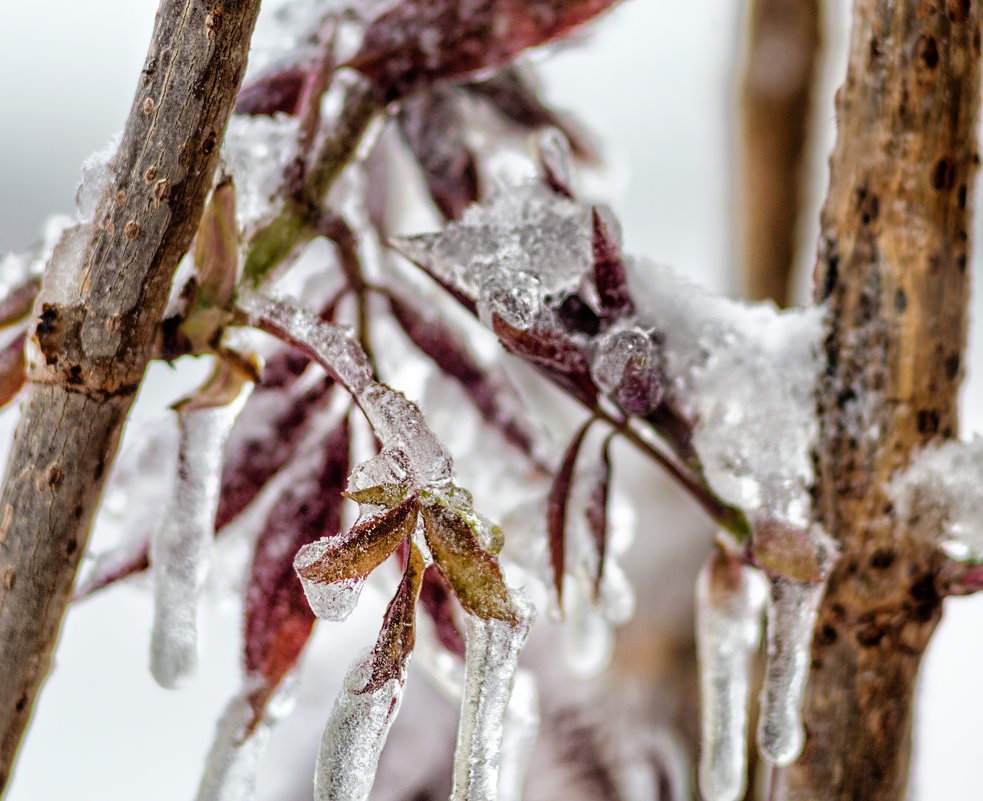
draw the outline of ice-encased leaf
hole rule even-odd
[[[554,591],[561,610],[563,603],[563,580],[565,569],[565,542],[567,510],[576,460],[588,430],[594,419],[589,419],[576,433],[569,443],[553,481],[547,501],[547,530]]]
[[[254,712],[250,701],[244,692],[232,698],[216,725],[216,730],[199,786],[195,801],[250,801],[254,798],[258,765],[265,748],[269,733],[269,726],[260,724],[249,738],[243,740],[243,732],[254,725],[251,721]]]
[[[26,380],[26,366],[24,350],[26,335],[22,333],[14,337],[0,352],[0,408],[6,406],[18,395]]]
[[[522,604],[514,622],[468,616],[464,688],[454,761],[451,801],[495,801],[498,795],[504,726],[517,668],[518,655],[527,637],[531,612]]]
[[[596,206],[592,212],[594,271],[594,282],[597,290],[602,318],[608,322],[634,313],[634,306],[629,293],[625,266],[620,247],[620,236],[615,218]]]
[[[427,542],[435,563],[466,611],[473,615],[486,620],[495,619],[516,625],[517,617],[497,559],[483,547],[470,521],[457,512],[432,499],[425,499],[421,504]]]
[[[420,603],[433,621],[436,638],[447,651],[463,658],[465,652],[464,637],[457,623],[455,616],[451,589],[435,565],[431,565],[425,572],[420,594]]]
[[[804,730],[802,718],[802,703],[811,660],[810,652],[818,609],[825,587],[823,583],[798,582],[781,577],[769,577],[769,593],[767,607],[767,655],[758,731],[758,746],[762,757],[773,765],[788,765],[797,758],[804,744]]]
[[[158,683],[165,687],[176,687],[193,674],[197,664],[197,605],[207,571],[219,493],[222,461],[225,443],[238,409],[237,404],[225,407],[193,409],[178,412],[179,438],[177,471],[170,507],[164,521],[153,537],[150,562],[153,567],[155,604],[151,648],[151,671]]]
[[[365,801],[370,793],[383,747],[402,700],[403,682],[397,679],[391,679],[375,689],[368,689],[373,680],[372,659],[371,654],[355,663],[346,676],[343,688],[336,701],[322,735],[315,771],[314,801]]]
[[[200,305],[222,307],[230,301],[236,282],[239,265],[238,233],[236,226],[236,191],[231,179],[224,179],[214,188],[201,217],[193,246],[193,261],[197,285],[197,301]]]
[[[412,534],[417,525],[418,499],[414,495],[380,514],[361,519],[345,535],[325,537],[300,549],[294,559],[294,569],[299,577],[312,609],[319,617],[335,620],[348,616],[356,601],[361,584],[367,575],[392,554],[401,541]]]
[[[592,376],[597,386],[628,415],[647,416],[659,406],[665,393],[667,381],[664,373],[660,352],[650,333],[639,328],[633,327],[612,329],[595,338],[590,367]]]
[[[390,100],[437,81],[466,74],[507,62],[522,51],[565,35],[612,5],[615,0],[531,0],[518,4],[504,0],[491,0],[479,3],[462,3],[457,0],[402,0],[390,10],[374,19],[367,29],[361,49],[351,60],[350,65],[372,78]]]
[[[738,801],[743,797],[746,786],[748,711],[751,661],[760,639],[765,590],[763,581],[754,571],[741,565],[738,560],[716,550],[701,570],[696,587],[696,626],[701,702],[701,748],[699,778],[700,789],[706,801]]]
[[[349,465],[350,431],[347,416],[324,438],[304,480],[289,485],[270,513],[256,543],[246,595],[244,614],[244,664],[246,673],[254,685],[248,699],[255,712],[250,731],[261,721],[268,701],[286,675],[292,670],[309,638],[315,618],[301,584],[293,568],[294,558],[299,549],[322,537],[336,538],[340,535],[342,496]]]

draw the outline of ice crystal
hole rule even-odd
[[[262,722],[247,739],[241,739],[254,714],[245,692],[232,698],[216,725],[216,733],[208,755],[195,801],[252,801],[255,794],[256,772],[269,736],[269,726]]]

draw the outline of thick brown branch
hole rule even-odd
[[[856,0],[847,79],[838,96],[839,137],[831,162],[831,185],[824,209],[816,283],[817,300],[829,303],[828,367],[819,398],[821,422],[816,493],[818,517],[843,548],[819,616],[804,714],[808,736],[804,754],[785,776],[787,799],[897,801],[904,797],[909,759],[912,697],[919,661],[941,613],[940,560],[929,533],[918,530],[918,522],[898,520],[884,491],[887,480],[926,442],[955,435],[966,321],[969,209],[978,161],[976,135],[980,73],[980,3],[976,0]]]
[[[250,38],[260,0],[207,4],[199,0],[161,0],[147,60],[114,162],[110,183],[98,205],[93,223],[78,230],[79,255],[63,260],[59,282],[46,275],[29,346],[32,384],[12,447],[0,503],[0,773],[0,790],[5,786],[19,742],[50,661],[76,569],[129,406],[142,377],[175,268],[190,243],[213,179],[218,152],[244,70]]]
[[[795,260],[797,226],[802,204],[803,161],[817,56],[820,50],[820,0],[756,0],[752,7],[750,40],[742,90],[740,208],[742,265],[747,296],[754,300],[771,299],[784,306],[788,299],[790,276]]]

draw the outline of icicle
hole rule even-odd
[[[513,690],[506,709],[501,750],[501,758],[498,785],[498,801],[521,801],[524,782],[532,751],[540,727],[539,696],[534,676],[529,671],[519,670],[516,675]]]
[[[696,622],[702,717],[702,742],[699,775],[700,788],[705,801],[736,801],[743,797],[746,785],[746,767],[750,660],[759,642],[764,589],[756,571],[745,567],[716,550],[701,570],[696,587]]]
[[[195,801],[250,801],[254,798],[257,767],[269,737],[269,727],[264,721],[244,742],[240,739],[247,728],[253,714],[245,692],[232,698],[216,725],[216,732],[204,769],[197,796]]]
[[[578,577],[568,577],[567,585],[568,589],[564,601],[565,624],[563,628],[563,652],[567,666],[580,678],[591,678],[601,673],[610,663],[614,645],[613,625],[593,603],[590,596],[591,590],[589,583]]]
[[[161,686],[173,688],[192,675],[197,665],[197,605],[207,571],[219,494],[224,445],[240,405],[225,407],[179,411],[179,451],[177,475],[168,515],[152,539],[151,560],[154,575],[155,609],[151,646],[151,673]]]
[[[802,715],[803,694],[810,663],[810,652],[816,616],[825,585],[798,582],[780,577],[769,577],[770,593],[767,609],[767,659],[765,679],[761,697],[761,710],[758,734],[758,745],[762,757],[774,765],[788,765],[798,757],[804,742]]]
[[[364,801],[368,796],[374,781],[380,755],[402,700],[403,682],[392,678],[377,689],[367,690],[372,674],[371,656],[367,656],[355,663],[348,673],[341,693],[337,699],[323,733],[315,773],[315,801]]]
[[[497,801],[504,726],[517,667],[518,655],[528,633],[528,622],[516,626],[494,619],[484,620],[469,615],[467,622],[467,642],[465,684],[454,761],[451,801]],[[520,615],[525,622],[529,620],[529,613],[520,607]]]

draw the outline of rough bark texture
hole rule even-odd
[[[820,0],[756,0],[751,11],[749,48],[742,89],[742,122],[740,198],[741,254],[746,293],[751,300],[772,299],[783,306],[787,301],[796,254],[797,228],[802,202],[803,157],[806,143],[816,63],[820,47]]]
[[[112,170],[111,184],[98,204],[93,223],[78,229],[79,256],[65,255],[55,282],[51,264],[35,309],[37,316],[28,346],[31,385],[13,443],[0,502],[0,734],[0,791],[6,785],[16,749],[51,661],[51,656],[99,496],[115,452],[124,420],[142,378],[176,265],[188,248],[212,182],[218,151],[245,67],[248,46],[260,0],[227,3],[198,0],[163,0],[159,8],[150,49]]]
[[[799,801],[902,801],[907,780],[913,691],[920,659],[941,614],[940,554],[917,520],[898,520],[885,493],[885,483],[925,443],[956,435],[958,391],[966,326],[969,207],[978,162],[976,136],[980,67],[980,3],[976,0],[855,0],[848,75],[837,99],[838,140],[831,162],[831,185],[824,209],[816,281],[817,301],[828,301],[827,372],[821,390],[816,496],[819,519],[841,545],[842,554],[832,574],[816,630],[805,708],[807,742],[800,760],[784,772],[782,797]]]

